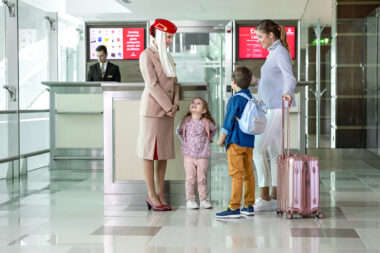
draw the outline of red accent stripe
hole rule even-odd
[[[157,138],[156,136],[155,144],[154,155],[153,160],[158,160],[157,145]]]

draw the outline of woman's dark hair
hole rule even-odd
[[[278,24],[271,20],[262,20],[257,27],[257,31],[258,30],[268,35],[272,32],[275,38],[280,40],[282,44],[287,50],[290,54],[289,44],[288,46],[286,32],[284,26]]]
[[[203,109],[207,110],[206,111],[202,116],[203,119],[204,117],[211,121],[215,126],[216,124],[216,123],[209,110],[209,107],[207,101],[200,97],[194,97],[192,101],[196,100],[197,99],[201,100],[203,104]],[[191,116],[193,114],[189,111],[188,111],[183,118],[182,123],[183,121],[183,124],[187,117]]]
[[[102,45],[99,45],[96,49],[97,52],[99,52],[103,51],[105,55],[106,54],[107,56],[107,50],[106,46]]]

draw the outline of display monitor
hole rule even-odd
[[[256,31],[256,27],[239,27],[239,31],[238,36],[239,46],[238,51],[239,59],[265,59],[269,53],[267,49],[263,48],[261,44],[258,41]],[[291,59],[294,59],[295,57],[296,28],[293,26],[286,26],[285,28],[287,35],[287,41],[289,46]]]
[[[108,59],[116,59],[121,60],[138,59],[141,53],[145,48],[145,28],[128,28],[124,27],[122,28],[89,28],[89,58],[92,60],[96,60],[96,48],[100,45],[104,45],[107,47],[108,55]]]

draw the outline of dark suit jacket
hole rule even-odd
[[[121,81],[121,77],[120,73],[119,68],[118,66],[108,61],[106,71],[104,75],[103,80],[102,78],[100,68],[100,64],[98,61],[97,63],[90,66],[89,71],[87,77],[87,81],[114,81],[119,82]]]

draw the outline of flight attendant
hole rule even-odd
[[[173,37],[177,30],[176,25],[169,21],[164,19],[156,19],[154,23],[150,28],[150,33],[152,37],[152,42],[150,46],[142,52],[139,59],[141,72],[145,83],[145,87],[141,98],[140,111],[140,128],[138,137],[137,152],[138,157],[142,158],[143,168],[148,191],[148,195],[146,201],[148,208],[157,211],[167,211],[172,209],[167,203],[164,198],[164,182],[167,164],[167,159],[175,159],[174,142],[174,117],[179,108],[179,87],[176,72],[175,64],[167,49],[173,41]],[[154,161],[156,161],[157,191],[156,193],[154,179]]]

